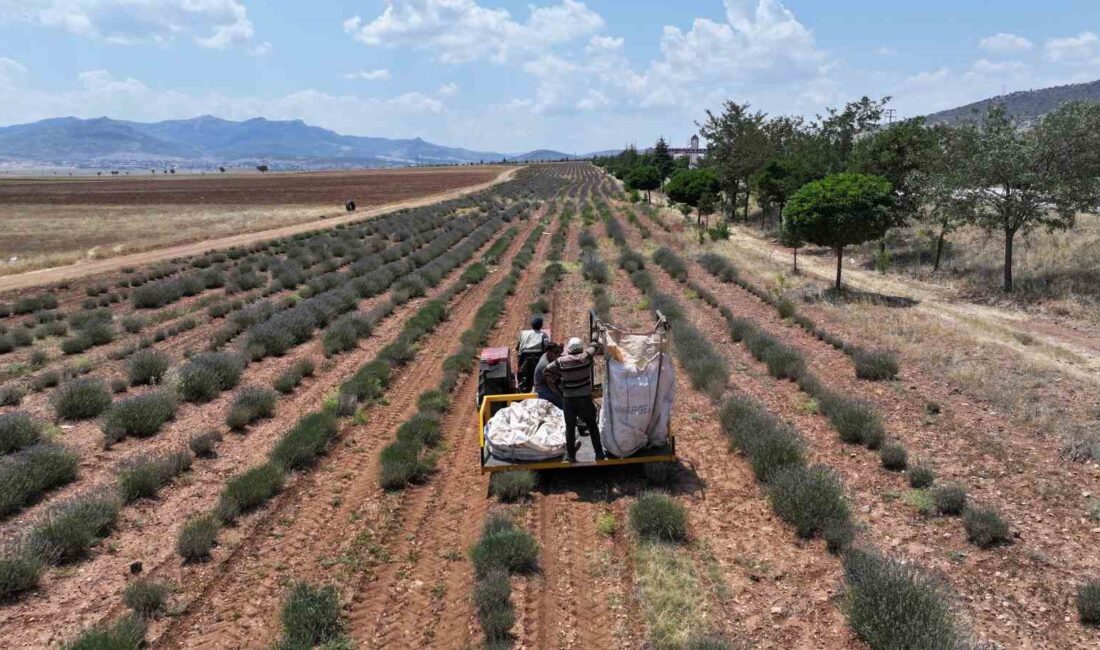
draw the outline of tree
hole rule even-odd
[[[269,168],[268,167],[267,165],[259,165],[255,168],[262,173],[267,172]]]
[[[219,168],[218,168],[220,173],[224,173],[226,172],[226,168],[223,166],[219,166]]]
[[[674,168],[674,160],[669,151],[668,143],[661,136],[654,146],[653,155],[653,161],[655,165],[660,173],[661,184],[663,185],[666,179],[671,175]]]
[[[1067,103],[1044,117],[1036,128],[1028,130],[1017,129],[1001,106],[992,106],[982,122],[975,130],[974,154],[967,160],[957,162],[967,168],[969,191],[973,193],[976,205],[975,223],[990,232],[1001,230],[1004,235],[1004,292],[1013,291],[1013,245],[1016,234],[1044,227],[1051,231],[1072,227],[1077,211],[1095,211],[1100,203],[1100,104],[1089,102]]]
[[[888,180],[880,177],[842,172],[808,184],[795,192],[788,202],[784,215],[792,230],[792,235],[810,243],[831,248],[836,252],[837,260],[835,288],[842,289],[842,264],[844,247],[881,238],[892,224],[891,212],[893,205],[892,189]]]
[[[783,219],[779,231],[779,243],[783,246],[792,249],[793,255],[793,273],[798,275],[799,271],[797,261],[798,249],[805,245],[805,241],[801,238],[789,219]]]
[[[715,212],[717,203],[717,197],[711,192],[706,190],[700,197],[698,202],[697,209],[699,215],[700,223],[706,222],[709,227],[709,216]]]
[[[768,207],[773,205],[777,208],[780,216],[790,196],[809,180],[796,159],[789,157],[780,157],[769,160],[760,171],[753,175],[750,183],[756,192],[762,208],[762,227]]]
[[[626,182],[628,188],[636,189],[646,192],[646,202],[651,202],[650,192],[659,188],[661,184],[660,173],[655,165],[639,165],[631,170],[627,175]]]
[[[692,170],[682,170],[675,172],[665,187],[665,192],[671,200],[687,204],[693,206],[697,206],[701,196],[706,192],[717,194],[720,190],[717,176],[712,169],[703,168]]]
[[[931,145],[922,153],[916,170],[912,171],[906,181],[913,193],[913,198],[918,210],[918,219],[936,232],[933,273],[939,270],[947,236],[960,226],[974,220],[976,208],[976,193],[968,191],[966,167],[958,162],[969,159],[974,155],[975,133],[974,129],[957,129],[938,125],[930,130]]]
[[[707,162],[716,169],[720,187],[731,209],[737,205],[742,195],[746,218],[748,210],[748,178],[763,165],[769,154],[766,136],[762,128],[766,115],[760,112],[750,113],[748,104],[738,104],[733,101],[725,101],[722,113],[717,115],[708,110],[706,121],[700,125],[700,134],[708,141]]]

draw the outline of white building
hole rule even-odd
[[[689,157],[689,167],[693,168],[697,167],[699,162],[706,154],[706,149],[700,147],[700,141],[698,135],[692,135],[689,142],[689,146],[682,148],[669,148],[669,152],[674,158]]]

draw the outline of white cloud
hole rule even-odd
[[[409,46],[432,52],[434,57],[445,63],[465,63],[486,58],[497,63],[505,63],[521,54],[539,54],[555,44],[566,43],[596,32],[604,26],[602,18],[577,0],[564,0],[558,5],[543,7],[529,6],[530,14],[525,22],[516,22],[507,10],[482,7],[473,0],[391,0],[381,15],[368,22],[357,16],[344,21],[344,30],[365,44],[379,46]]]
[[[26,67],[17,61],[4,57],[0,57],[0,89],[11,88],[15,88],[23,83],[27,75],[28,71]]]
[[[361,70],[345,73],[342,77],[346,79],[355,80],[360,80],[375,81],[379,80],[383,81],[391,78],[391,72],[387,69],[376,69],[374,70]]]
[[[897,49],[890,47],[886,46],[882,46],[875,49],[874,53],[879,56],[895,56],[899,53]]]
[[[1094,33],[1086,31],[1072,37],[1050,39],[1046,42],[1044,55],[1050,62],[1090,62],[1096,58],[1100,49],[1100,38]]]
[[[979,44],[981,48],[989,52],[1000,54],[1021,52],[1031,50],[1034,45],[1029,39],[1013,34],[1003,32],[981,39]]]
[[[0,0],[0,18],[33,23],[116,44],[167,43],[182,37],[192,38],[202,47],[218,49],[250,43],[256,31],[241,0]],[[270,49],[270,44],[255,46],[262,53]]]
[[[1030,66],[1020,61],[990,61],[986,59],[980,59],[971,66],[971,72],[984,75],[1001,75],[1022,73],[1030,70]]]
[[[453,82],[449,82],[441,85],[437,91],[437,94],[446,97],[454,96],[458,92],[459,88],[458,84]]]

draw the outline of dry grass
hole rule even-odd
[[[657,543],[640,543],[636,552],[636,592],[650,631],[649,640],[655,650],[679,649],[693,636],[706,629],[705,591],[701,585],[691,558],[681,547]]]
[[[333,206],[296,206],[282,207],[165,205],[159,206],[92,206],[0,205],[0,220],[6,235],[0,239],[0,276],[153,249],[165,246],[264,230],[316,220],[323,214],[334,215]]]

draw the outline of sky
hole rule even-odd
[[[508,153],[544,148],[578,153],[652,143],[659,135],[682,146],[710,111],[730,98],[771,114],[813,115],[862,96],[890,97],[899,117],[919,115],[1007,92],[1100,79],[1100,2],[1093,0],[923,0],[917,4],[863,0],[528,0],[0,0],[0,125],[68,115],[150,121],[211,114],[228,119],[299,119],[346,134],[422,138],[441,144]]]

